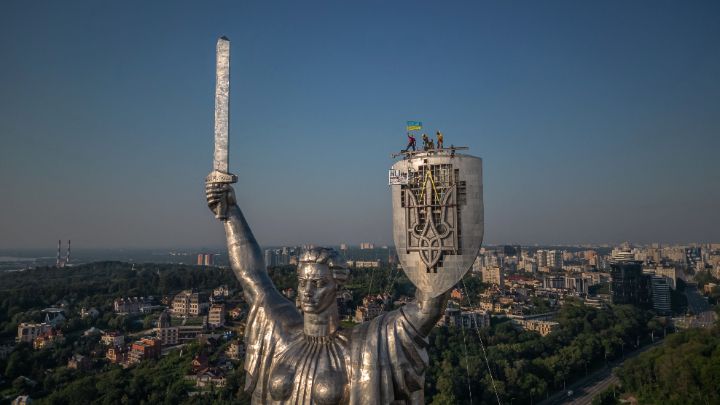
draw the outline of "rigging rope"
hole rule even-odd
[[[390,282],[386,287],[383,295],[387,295],[390,291],[394,284],[400,272],[398,266],[395,266],[395,273],[394,275],[390,277]],[[391,271],[392,273],[392,268]]]
[[[465,360],[465,365],[467,377],[467,383],[469,394],[470,404],[472,405],[473,403],[469,369],[469,361],[467,352],[466,337],[465,332],[464,323],[461,316],[461,327],[463,339],[463,348]]]
[[[370,282],[368,287],[368,291],[367,295],[369,295],[371,294],[371,290],[373,282],[375,272],[376,268],[377,267],[373,267],[372,269]]]
[[[478,336],[483,355],[488,372],[497,401],[498,405],[502,405],[496,386],[494,378],[490,367],[489,362],[482,337],[478,326],[475,317],[472,317],[472,322],[474,323],[476,332]],[[464,278],[462,278],[463,289],[465,294],[466,299],[470,304],[470,298]]]

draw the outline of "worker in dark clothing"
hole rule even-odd
[[[428,142],[428,150],[433,150],[435,146],[434,143],[434,142],[431,138]]]
[[[428,134],[422,134],[423,146],[423,148],[426,152],[429,148],[429,139],[427,135]]]
[[[436,132],[437,142],[437,147],[438,149],[442,149],[443,147],[443,134],[439,131]]]
[[[408,132],[407,134],[408,140],[408,144],[404,152],[408,152],[411,147],[413,151],[416,151],[416,139],[413,134],[412,134]]]

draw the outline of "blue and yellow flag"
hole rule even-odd
[[[416,121],[407,121],[407,129],[408,131],[417,130],[421,130],[422,128],[422,122]]]

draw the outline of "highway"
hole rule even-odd
[[[688,300],[688,307],[691,312],[695,314],[700,322],[713,322],[715,318],[712,310],[706,298],[699,292],[695,283],[688,283],[685,290],[685,293]]]
[[[662,339],[629,354],[623,360],[612,363],[607,367],[596,371],[572,384],[565,390],[551,396],[539,404],[546,405],[566,404],[571,405],[590,405],[595,396],[619,381],[612,373],[612,369],[619,366],[625,361],[641,353],[662,343]],[[695,316],[672,318],[679,327],[713,327],[717,316],[706,300],[697,289],[697,285],[693,283],[688,283],[685,292],[688,302],[688,308]],[[572,396],[567,395],[567,391],[574,391]]]
[[[709,328],[714,325],[716,318],[716,314],[711,308],[707,301],[700,293],[697,289],[697,284],[693,283],[688,283],[685,289],[685,294],[687,298],[688,306],[688,311],[692,313],[692,316],[677,317],[673,318],[673,322],[680,328],[701,327]]]
[[[595,371],[587,376],[568,386],[566,390],[556,393],[540,403],[540,405],[558,405],[562,404],[571,405],[590,405],[595,395],[596,395],[620,381],[612,373],[612,369],[621,365],[625,361],[661,344],[663,340],[658,340],[657,342],[643,347],[635,351],[630,353],[622,360],[609,363],[609,366]],[[567,391],[574,391],[572,396],[567,395]]]

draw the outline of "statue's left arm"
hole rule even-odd
[[[396,310],[377,317],[369,322],[355,327],[351,341],[357,342],[359,348],[353,350],[353,371],[351,377],[349,405],[355,405],[370,403],[392,403],[423,404],[424,375],[429,365],[429,359],[426,348],[429,344],[427,336],[444,312],[449,293],[432,298],[417,289],[416,300]]]
[[[403,307],[402,311],[410,324],[423,336],[427,336],[434,326],[444,313],[449,296],[449,292],[444,293],[434,298],[431,298],[418,288],[416,295],[416,300]]]

